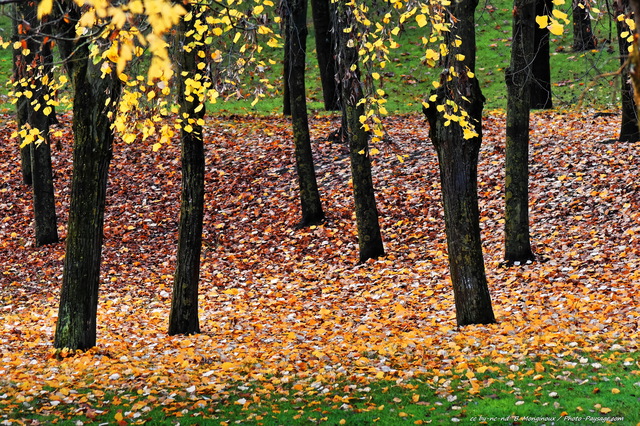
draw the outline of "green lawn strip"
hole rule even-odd
[[[619,77],[597,78],[601,74],[613,72],[619,68],[619,55],[614,31],[612,35],[609,19],[603,18],[599,22],[594,21],[593,32],[601,42],[598,50],[577,53],[571,51],[572,35],[568,25],[564,35],[552,37],[550,48],[554,105],[559,108],[570,108],[584,95],[583,104],[600,109],[619,105]],[[438,78],[439,70],[429,68],[421,63],[425,51],[420,40],[427,31],[409,22],[396,39],[401,47],[390,51],[390,60],[384,69],[379,70],[381,77],[379,83],[388,95],[386,108],[390,114],[420,112],[421,103],[433,87],[430,82]],[[479,7],[477,13],[477,61],[476,72],[486,99],[486,110],[506,108],[506,94],[503,71],[509,66],[512,10],[512,3],[506,0],[497,0]],[[243,100],[233,96],[208,106],[209,113],[215,115],[244,114],[269,115],[280,114],[282,110],[282,51],[265,47],[261,59],[265,61],[268,76],[274,88],[253,107],[252,89],[253,73],[248,71],[242,83]],[[308,107],[311,114],[323,114],[322,91],[316,59],[313,28],[310,24],[310,36],[307,42],[307,77]],[[11,47],[0,50],[0,80],[6,83],[10,79],[12,62]],[[0,88],[0,112],[12,111],[14,106],[8,102],[9,85],[2,84]],[[0,16],[0,34],[7,41],[11,36],[11,23],[6,14]],[[276,64],[268,64],[267,59],[274,60]],[[588,87],[593,80],[597,80],[593,87]],[[601,40],[613,40],[612,44]]]
[[[432,372],[409,380],[387,378],[368,382],[359,376],[343,377],[334,381],[287,380],[282,377],[264,378],[260,381],[230,382],[224,388],[142,389],[100,390],[99,383],[89,383],[86,389],[75,390],[47,388],[36,398],[15,398],[0,394],[0,424],[11,424],[31,421],[73,425],[80,421],[84,423],[135,424],[208,424],[303,425],[316,423],[331,424],[416,424],[518,422],[525,424],[549,424],[551,417],[557,422],[562,418],[575,424],[600,423],[607,421],[619,425],[636,425],[640,420],[637,408],[640,398],[640,360],[637,354],[612,353],[604,356],[581,355],[499,363],[489,360],[476,360],[453,370]]]

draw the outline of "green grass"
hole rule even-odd
[[[583,52],[573,52],[571,26],[567,25],[565,34],[561,36],[552,36],[550,44],[553,100],[555,108],[566,109],[573,108],[582,97],[582,106],[606,109],[618,107],[620,101],[619,86],[619,77],[599,77],[604,74],[614,72],[620,67],[615,30],[608,18],[604,17],[597,21],[593,21],[593,32],[600,41],[598,50]],[[476,13],[477,37],[477,67],[476,72],[486,99],[485,110],[506,109],[506,90],[503,71],[509,66],[512,10],[512,3],[505,0],[494,0],[491,7],[488,2],[479,6]],[[423,34],[416,25],[407,25],[397,40],[401,47],[390,52],[391,61],[383,71],[383,88],[389,96],[386,106],[390,114],[416,112],[421,110],[421,103],[432,88],[431,82],[438,77],[440,69],[431,69],[422,64],[420,59],[424,54],[420,39]],[[280,92],[264,99],[254,107],[250,106],[252,99],[215,104],[209,109],[213,113],[228,112],[232,113],[271,114],[282,112]],[[315,44],[311,27],[310,36],[307,43],[308,49],[307,85],[310,113],[321,113],[323,108],[321,86],[315,55]],[[271,74],[276,87],[280,88],[282,68],[278,65],[272,67]],[[564,6],[563,11],[570,14],[570,9]],[[277,52],[277,59],[281,58],[281,52]]]
[[[599,75],[617,70],[619,63],[615,31],[607,17],[593,23],[594,34],[601,40],[613,40],[613,44],[601,42],[599,50],[577,53],[571,51],[572,36],[570,25],[566,27],[566,34],[551,39],[551,62],[554,105],[561,109],[568,109],[575,105],[580,97],[584,96],[583,105],[605,109],[618,107],[619,101],[619,78],[610,77],[598,79]],[[477,74],[487,101],[485,110],[502,109],[506,107],[506,92],[504,80],[504,70],[509,66],[512,10],[511,2],[504,0],[497,0],[479,5],[477,11]],[[391,52],[391,61],[383,72],[382,84],[388,95],[387,108],[390,114],[417,112],[425,96],[431,89],[431,81],[437,78],[439,70],[429,68],[421,64],[420,59],[423,55],[423,48],[419,42],[422,32],[416,25],[407,25],[397,40],[402,47]],[[279,114],[282,110],[282,68],[281,63],[282,51],[269,50],[276,63],[269,71],[269,77],[276,88],[255,106],[251,106],[252,97],[242,100],[220,101],[208,108],[211,114]],[[308,67],[307,86],[309,103],[308,107],[311,114],[321,114],[323,110],[321,85],[315,55],[315,44],[311,27],[308,42]],[[0,49],[0,78],[6,82],[11,74],[11,51]],[[8,18],[3,15],[0,19],[0,33],[6,41],[10,36],[11,26]],[[1,86],[0,91],[0,110],[13,108],[6,100],[7,87]],[[560,9],[570,13],[567,5]],[[592,88],[587,87],[595,80],[596,84]],[[250,91],[247,83],[246,92]]]
[[[96,384],[87,383],[87,387],[67,394],[75,398],[71,403],[61,393],[44,395],[41,399],[28,398],[23,401],[0,400],[0,408],[13,420],[34,420],[45,423],[57,420],[60,425],[75,425],[77,421],[114,424],[119,420],[129,423],[144,422],[156,425],[225,424],[279,425],[338,424],[357,425],[434,424],[467,423],[550,424],[552,417],[556,423],[593,424],[608,420],[617,425],[636,425],[640,420],[637,406],[640,395],[640,374],[637,354],[610,353],[599,357],[604,362],[596,362],[587,355],[545,360],[533,358],[518,363],[502,364],[489,360],[475,360],[473,366],[443,370],[436,376],[427,376],[407,381],[397,380],[363,381],[354,377],[322,382],[287,382],[285,376],[231,383],[224,389],[186,389],[142,392],[130,390],[95,392]],[[473,390],[472,381],[479,386]]]
[[[12,75],[12,66],[13,62],[11,48],[5,49],[0,48],[0,113],[5,113],[13,109],[13,105],[10,104],[7,94],[9,90],[8,84]],[[12,25],[10,19],[4,14],[4,7],[0,7],[0,38],[5,41],[11,40],[12,34]]]

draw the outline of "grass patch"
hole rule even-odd
[[[566,109],[574,106],[580,97],[584,95],[584,104],[597,108],[615,108],[620,104],[619,79],[610,77],[601,79],[592,87],[587,86],[599,76],[619,69],[619,57],[613,24],[607,17],[593,23],[593,32],[600,41],[599,50],[577,53],[571,50],[572,38],[571,27],[567,26],[566,33],[551,40],[551,63],[554,104],[557,108]],[[506,0],[496,0],[478,7],[476,17],[477,33],[477,74],[487,101],[485,106],[487,110],[506,108],[506,89],[504,81],[504,70],[509,66],[512,10],[512,3]],[[381,82],[389,97],[386,106],[390,114],[418,112],[425,96],[432,88],[431,83],[437,76],[440,70],[427,67],[420,62],[424,54],[420,39],[424,33],[416,25],[407,25],[397,40],[402,47],[391,52],[391,61],[383,71]],[[276,88],[256,105],[251,106],[254,97],[248,95],[246,99],[231,99],[208,106],[211,114],[249,114],[270,115],[282,113],[282,51],[265,48],[278,63],[270,67],[269,76]],[[308,49],[307,86],[309,112],[314,115],[323,113],[322,91],[315,54],[314,30],[310,24],[310,36],[307,43]],[[0,75],[5,82],[11,78],[11,50],[0,50]],[[11,37],[11,22],[4,13],[0,18],[0,34],[5,40]],[[7,101],[7,86],[0,87],[0,111],[14,108]],[[245,92],[249,93],[251,82],[243,82]],[[560,9],[570,15],[570,3]]]
[[[477,360],[472,363],[462,363],[450,370],[439,371],[408,381],[385,379],[369,382],[359,377],[342,378],[334,380],[297,381],[286,375],[254,378],[232,383],[223,389],[191,388],[159,391],[139,390],[101,391],[96,383],[87,384],[87,389],[76,390],[56,388],[38,398],[15,400],[0,399],[0,405],[7,414],[4,420],[20,422],[26,421],[53,422],[64,425],[93,422],[102,423],[148,423],[162,425],[187,425],[213,421],[217,424],[293,425],[324,424],[338,425],[399,424],[447,424],[451,422],[479,423],[506,422],[517,424],[549,424],[553,422],[570,422],[576,424],[610,423],[622,425],[635,425],[640,419],[637,408],[640,397],[640,374],[637,354],[610,353],[594,359],[588,355],[544,360],[533,357],[523,361],[508,361]]]
[[[6,113],[12,111],[15,107],[9,102],[8,95],[11,83],[13,60],[11,46],[5,50],[0,47],[0,82],[2,82],[0,85],[0,113]],[[0,6],[0,38],[5,41],[11,40],[12,36],[12,24],[10,18],[5,14],[9,9],[5,6]]]

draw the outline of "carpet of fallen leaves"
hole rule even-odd
[[[388,118],[389,141],[380,144],[373,171],[387,257],[358,265],[356,235],[348,156],[343,146],[323,140],[339,124],[335,117],[315,117],[311,121],[318,177],[327,219],[322,226],[296,230],[299,213],[290,127],[285,118],[229,117],[209,118],[207,133],[207,188],[200,298],[201,335],[168,337],[166,333],[176,249],[180,183],[179,145],[177,141],[154,154],[148,145],[118,143],[114,150],[105,222],[102,279],[98,318],[98,346],[88,352],[55,358],[52,347],[65,246],[34,247],[30,190],[20,180],[17,143],[10,138],[13,124],[3,118],[0,175],[0,413],[8,402],[43,398],[45,410],[80,400],[96,409],[104,392],[128,390],[177,411],[176,394],[191,400],[222,397],[233,382],[260,381],[263,389],[275,391],[284,384],[330,383],[341,378],[361,384],[377,378],[404,380],[420,375],[441,375],[460,366],[474,371],[482,367],[480,360],[516,364],[532,358],[587,356],[596,363],[607,352],[633,353],[639,346],[640,312],[637,295],[640,282],[640,144],[611,142],[618,132],[619,117],[580,113],[543,112],[533,115],[531,138],[531,226],[534,251],[545,261],[507,268],[502,265],[503,244],[504,116],[493,112],[487,118],[479,168],[479,190],[486,268],[498,324],[456,328],[453,298],[449,280],[437,164],[424,119],[418,115]],[[63,116],[61,149],[53,150],[60,234],[65,238],[71,168],[70,118]],[[482,385],[469,374],[470,392]]]

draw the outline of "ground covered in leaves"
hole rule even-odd
[[[163,406],[168,414],[178,415],[186,407],[215,416],[215,402],[227,400],[245,407],[258,406],[265,395],[285,388],[318,392],[345,381],[361,386],[385,378],[401,383],[417,377],[432,381],[434,393],[447,398],[454,392],[442,378],[459,373],[462,393],[476,394],[486,383],[482,376],[489,363],[509,365],[512,375],[533,374],[576,357],[594,365],[625,360],[638,375],[640,252],[639,144],[613,142],[620,122],[616,116],[547,112],[533,116],[531,154],[531,222],[533,247],[542,262],[506,268],[502,265],[504,150],[504,116],[497,112],[487,116],[479,169],[479,192],[487,274],[498,324],[456,328],[453,298],[449,280],[436,155],[428,140],[427,124],[420,115],[388,118],[389,140],[376,147],[374,177],[387,256],[359,265],[348,159],[344,146],[323,140],[338,124],[336,117],[317,117],[311,120],[319,183],[327,218],[325,224],[307,229],[295,229],[299,216],[290,127],[283,118],[230,117],[209,119],[207,133],[207,192],[200,297],[201,335],[170,337],[166,335],[176,248],[180,184],[179,146],[177,142],[154,153],[149,145],[118,143],[114,150],[106,216],[97,347],[83,354],[54,353],[52,346],[65,246],[34,247],[29,189],[20,182],[17,142],[11,139],[11,123],[2,127],[0,192],[0,420],[9,423],[32,410],[55,415],[62,405],[75,404],[76,412],[91,418],[101,411],[103,395],[137,395],[139,399],[115,420],[144,422],[146,405]],[[63,136],[54,157],[60,235],[65,237],[71,169],[70,117],[61,117]],[[259,392],[236,394],[238,383],[258,384]],[[518,367],[536,361],[535,371]]]

